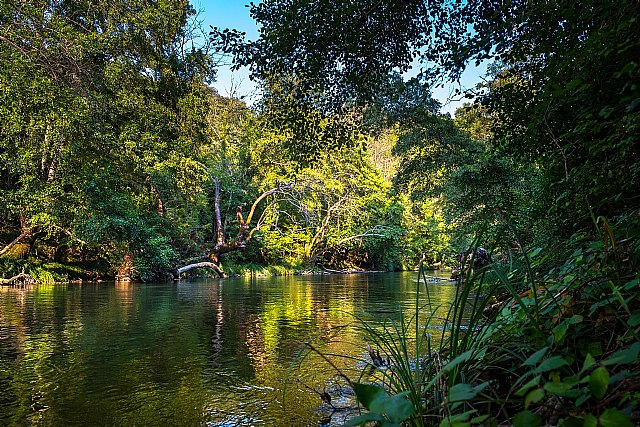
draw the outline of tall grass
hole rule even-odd
[[[491,264],[473,272],[473,258],[463,268],[451,307],[438,307],[431,298],[425,269],[420,265],[413,312],[380,325],[358,317],[358,328],[375,352],[379,351],[385,366],[364,368],[355,379],[349,379],[358,400],[368,411],[350,421],[347,425],[397,425],[428,426],[512,424],[517,427],[548,424],[618,426],[631,426],[640,421],[640,247],[638,220],[634,218],[617,233],[612,225],[601,219],[594,224],[602,229],[596,236],[576,235],[562,245],[565,253],[552,262],[550,249],[532,248],[505,265]],[[445,319],[438,319],[436,312],[446,309]],[[441,332],[435,336],[434,327],[441,322]]]

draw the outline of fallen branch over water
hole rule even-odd
[[[30,275],[25,273],[24,268],[21,273],[15,276],[8,279],[0,279],[0,285],[10,286],[13,285],[19,285],[24,286],[38,283],[38,281]]]
[[[213,269],[217,272],[220,277],[224,277],[224,273],[220,267],[216,264],[212,262],[201,262],[199,263],[191,264],[180,268],[176,270],[179,276],[181,274],[192,269],[199,268],[208,267]]]

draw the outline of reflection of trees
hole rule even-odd
[[[224,323],[224,312],[223,305],[222,294],[219,290],[218,286],[214,287],[215,292],[210,295],[215,297],[212,302],[215,308],[215,313],[214,317],[215,319],[214,334],[211,341],[212,342],[213,356],[217,358],[221,352],[223,348],[223,340],[222,331]]]
[[[89,424],[148,424],[160,420],[175,420],[174,424],[200,425],[211,409],[223,409],[232,415],[240,402],[255,401],[263,404],[282,397],[282,389],[293,360],[306,341],[325,353],[367,357],[363,338],[355,328],[343,326],[354,322],[352,313],[370,313],[375,320],[397,315],[400,306],[408,312],[412,307],[415,283],[404,276],[353,276],[294,277],[246,281],[236,280],[161,285],[99,284],[40,287],[29,291],[1,289],[0,297],[0,423]],[[326,363],[312,354],[304,360],[300,371],[305,384],[321,391],[334,373]],[[299,416],[319,403],[319,397],[298,383],[289,388],[291,404],[281,418]],[[455,293],[455,287],[435,285],[429,288],[431,296],[445,307]],[[352,359],[336,358],[334,363],[345,369],[356,366]],[[269,409],[271,418],[280,409]],[[9,404],[10,415],[2,414]],[[250,386],[238,391],[240,385]],[[298,402],[310,402],[307,407]]]

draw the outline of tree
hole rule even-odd
[[[391,80],[395,70],[405,71],[415,59],[423,66],[421,76],[431,85],[446,78],[455,80],[471,62],[498,61],[489,85],[480,90],[478,99],[494,114],[502,118],[492,129],[496,148],[520,162],[536,163],[543,175],[541,200],[545,200],[566,233],[589,225],[591,211],[611,218],[638,207],[638,136],[636,123],[640,108],[640,68],[633,58],[640,57],[638,4],[627,0],[576,2],[562,1],[553,3],[520,1],[496,2],[446,2],[357,0],[338,3],[326,0],[295,2],[284,0],[251,5],[251,13],[262,29],[258,40],[246,42],[238,33],[217,31],[212,34],[222,49],[234,54],[238,65],[251,65],[255,77],[265,79],[272,72],[287,71],[295,77],[301,90],[293,94],[302,100],[311,99],[325,111],[334,112],[347,105],[371,103]]]
[[[205,167],[191,155],[202,141],[202,131],[189,128],[190,119],[203,115],[194,106],[206,99],[203,81],[212,77],[213,64],[204,47],[198,48],[188,42],[191,35],[188,23],[194,12],[187,2],[178,0],[155,4],[144,2],[112,2],[107,5],[82,2],[4,2],[0,8],[0,54],[3,64],[0,74],[0,118],[1,122],[0,169],[4,177],[2,198],[4,229],[19,228],[11,234],[32,244],[36,241],[53,248],[74,247],[82,252],[88,247],[115,266],[124,258],[137,257],[140,265],[148,264],[144,277],[157,273],[170,258],[169,236],[160,234],[166,207],[159,179],[163,176],[196,192]],[[5,255],[15,243],[9,243],[1,252]]]

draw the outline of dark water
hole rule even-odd
[[[110,425],[134,426],[138,425],[279,426],[317,426],[328,413],[317,392],[331,390],[337,372],[316,354],[303,351],[307,342],[332,359],[336,366],[347,371],[361,367],[356,360],[338,357],[347,354],[364,360],[366,353],[361,333],[353,326],[354,314],[365,316],[377,322],[399,318],[401,308],[407,315],[414,310],[417,273],[320,276],[214,280],[188,283],[122,284],[105,283],[40,286],[30,289],[0,288],[0,425]],[[431,299],[445,307],[453,299],[455,287],[447,283],[429,286]],[[338,424],[341,415],[339,410],[329,423]]]

